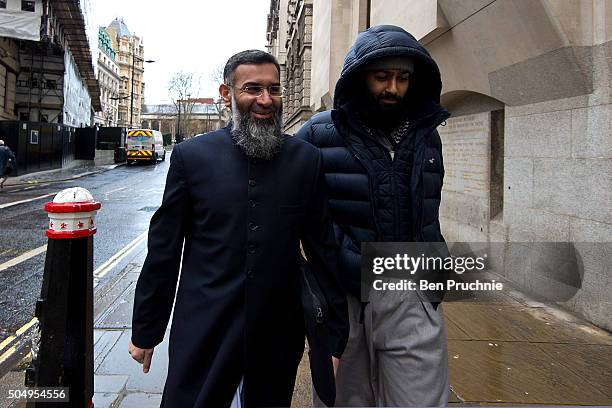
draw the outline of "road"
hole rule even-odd
[[[97,273],[96,285],[102,286],[121,266],[122,259],[116,260],[123,254],[127,260],[131,249],[136,250],[146,244],[146,233],[151,216],[160,205],[169,164],[167,160],[156,165],[140,164],[120,167],[104,172],[65,182],[57,182],[31,186],[6,188],[0,192],[0,342],[30,320],[33,316],[35,303],[40,294],[45,258],[44,245],[48,242],[44,233],[48,223],[48,217],[43,208],[44,203],[52,200],[54,194],[65,188],[77,186],[87,188],[102,205],[97,217],[97,232],[94,238],[94,269]]]

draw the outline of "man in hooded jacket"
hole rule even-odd
[[[450,114],[439,105],[441,86],[439,69],[427,51],[407,32],[399,27],[386,25],[372,27],[359,35],[346,57],[340,78],[336,84],[333,110],[315,114],[300,130],[296,136],[318,147],[322,155],[330,207],[337,241],[341,248],[339,264],[342,283],[349,295],[350,337],[337,373],[336,406],[446,406],[449,391],[446,342],[440,303],[443,293],[407,291],[400,295],[389,293],[370,294],[369,302],[360,302],[360,278],[361,242],[443,242],[438,216],[444,170],[442,160],[441,141],[436,129]]]

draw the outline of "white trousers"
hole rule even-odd
[[[230,406],[230,408],[242,408],[242,399],[243,385],[243,381],[244,377],[243,377],[240,382],[238,386],[235,394]]]

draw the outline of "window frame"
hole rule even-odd
[[[21,11],[30,12],[36,12],[36,1],[28,0],[21,0]]]

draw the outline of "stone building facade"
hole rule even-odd
[[[17,75],[19,71],[18,56],[18,44],[16,40],[4,37],[0,37],[0,120],[16,120],[17,118],[15,107],[15,96]]]
[[[63,4],[38,0],[29,1],[5,0],[0,3],[0,120],[17,120],[44,123],[58,123],[76,127],[89,126],[93,121],[93,113],[100,109],[100,91],[92,62],[92,47],[87,37],[89,0],[85,0]]]
[[[313,0],[272,0],[268,20],[268,50],[277,57],[281,66],[281,80],[286,89],[283,101],[283,110],[284,130],[289,133],[294,133],[312,114],[310,107],[312,27]]]
[[[106,30],[101,27],[98,34],[98,69],[97,76],[101,91],[101,100],[102,110],[96,114],[95,121],[97,125],[104,126],[117,126],[118,122],[118,108],[119,102],[118,98],[121,81],[119,66],[116,61],[116,53],[112,47],[112,41]]]
[[[141,110],[144,94],[144,47],[140,37],[132,34],[123,20],[118,18],[114,20],[106,29],[112,41],[113,49],[116,53],[116,61],[119,66],[121,82],[119,90],[118,121],[118,126],[123,126],[128,127],[137,126],[141,121]]]
[[[181,132],[185,138],[189,138],[199,134],[210,132],[219,128],[223,125],[222,120],[223,115],[219,115],[219,109],[221,109],[221,102],[216,101],[212,98],[191,98],[181,102]],[[144,108],[141,118],[141,124],[142,128],[157,130],[165,134],[171,134],[174,141],[178,132],[178,123],[179,119],[178,110],[178,106],[174,104],[147,105]]]
[[[332,108],[334,86],[347,51],[359,32],[372,25],[391,24],[402,26],[421,42],[439,64],[443,80],[442,103],[453,115],[441,129],[446,171],[440,215],[442,228],[448,241],[504,243],[494,257],[495,270],[528,292],[537,295],[556,293],[568,295],[549,299],[607,329],[612,329],[612,271],[604,259],[609,259],[612,239],[612,78],[612,3],[607,0],[558,1],[552,0],[513,1],[509,0],[313,0],[310,110],[318,111]],[[533,252],[539,242],[562,242],[558,247],[573,253],[578,275],[568,279],[547,273],[546,269],[558,263],[558,254],[539,256]],[[283,27],[278,23],[278,34],[268,34],[268,38],[281,38]],[[279,3],[279,22],[284,8]],[[282,45],[279,41],[275,50],[279,53]]]

